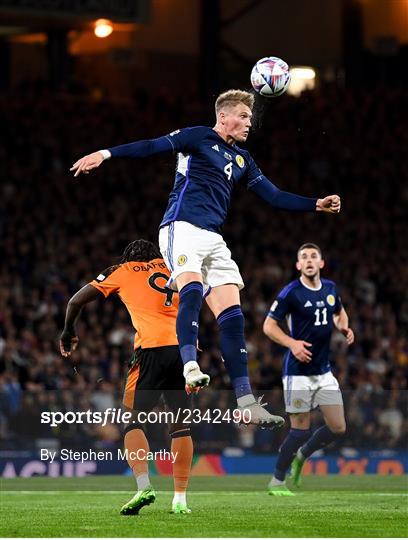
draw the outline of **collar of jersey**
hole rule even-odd
[[[232,144],[229,143],[224,140],[218,133],[214,128],[211,128],[214,133],[220,138],[223,143],[231,147],[235,149],[233,150],[237,150],[238,146],[237,148],[236,143]]]
[[[317,291],[321,290],[322,286],[322,283],[320,279],[320,286],[317,288],[313,288],[307,285],[303,282],[301,277],[300,276],[299,280],[302,285],[306,288],[312,291]]]

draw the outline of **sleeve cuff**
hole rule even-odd
[[[102,154],[104,160],[110,159],[111,157],[111,152],[109,150],[105,149],[101,150],[98,151]]]
[[[102,293],[105,298],[106,298],[109,296],[110,292],[104,288],[100,286],[100,284],[95,280],[94,280],[88,284],[95,288],[101,293]]]

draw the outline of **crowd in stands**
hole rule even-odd
[[[70,362],[60,356],[58,341],[64,322],[65,309],[70,295],[118,260],[125,246],[138,237],[157,241],[158,228],[173,181],[175,157],[170,154],[143,160],[110,160],[94,173],[74,179],[69,170],[72,162],[88,152],[126,142],[158,136],[188,125],[213,125],[212,104],[180,96],[136,94],[131,102],[100,101],[71,95],[54,95],[40,90],[0,97],[0,449],[32,447],[36,439],[55,438],[70,446],[121,445],[121,432],[117,426],[73,425],[51,428],[39,422],[40,411],[98,410],[119,406],[127,363],[131,355],[134,332],[126,311],[118,298],[97,301],[84,310],[77,328],[80,344],[75,356],[79,368],[76,376]],[[281,364],[284,350],[263,336],[262,323],[275,296],[286,283],[296,277],[295,262],[297,248],[308,240],[321,246],[326,263],[323,275],[337,282],[357,340],[349,350],[342,335],[333,333],[332,362],[344,394],[349,429],[338,446],[377,450],[407,448],[408,300],[407,204],[408,194],[407,170],[403,155],[408,147],[408,134],[402,112],[407,109],[407,94],[397,89],[376,89],[370,93],[328,87],[298,98],[285,97],[257,104],[254,131],[246,145],[265,174],[281,189],[309,196],[342,195],[341,215],[290,213],[273,209],[238,185],[223,234],[247,284],[241,295],[246,322],[250,375],[253,387],[278,415],[284,412],[281,388]],[[211,375],[211,385],[196,397],[196,406],[213,409],[235,404],[220,354],[217,327],[206,306],[200,317],[201,370]],[[193,427],[198,451],[222,451],[227,447],[236,446],[258,452],[275,452],[286,432],[202,423]],[[165,427],[151,431],[152,446],[160,446],[166,438]],[[313,422],[322,422],[317,413]]]

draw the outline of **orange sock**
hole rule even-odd
[[[136,478],[141,475],[148,475],[148,463],[146,457],[146,455],[149,450],[149,445],[144,432],[140,429],[133,429],[126,432],[124,439],[124,444],[128,454],[128,463],[133,472],[133,473]],[[139,458],[137,456],[137,451],[141,449],[144,450]]]
[[[175,461],[173,464],[173,471],[174,487],[175,493],[185,493],[187,489],[191,468],[193,453],[193,444],[189,429],[182,429],[171,434],[172,439],[171,446],[171,450],[175,456]]]

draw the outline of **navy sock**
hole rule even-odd
[[[244,317],[240,305],[235,305],[226,309],[217,317],[217,321],[220,331],[220,341],[222,356],[237,398],[247,395],[252,393],[248,375],[248,365],[246,346],[244,334]]]
[[[275,468],[274,475],[277,480],[284,481],[285,479],[286,473],[297,451],[310,436],[310,429],[305,430],[301,429],[291,428],[288,435],[283,442],[279,450],[279,453]]]
[[[193,281],[183,287],[179,294],[179,307],[176,325],[176,329],[179,345],[181,357],[184,365],[188,362],[197,360],[197,344],[199,325],[199,315],[203,299],[203,284],[197,281]]]
[[[310,457],[314,452],[326,446],[340,436],[334,433],[325,425],[315,431],[305,445],[300,448],[302,455],[306,458]]]

